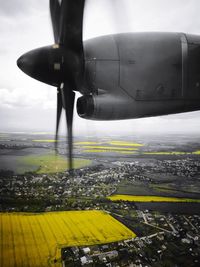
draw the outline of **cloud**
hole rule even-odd
[[[163,31],[200,33],[200,23],[199,16],[200,4],[199,0],[173,0],[173,4],[167,0],[88,0],[86,3],[85,21],[84,26],[85,30],[84,35],[86,39],[96,36],[119,32],[152,31]]]
[[[5,108],[15,109],[23,107],[23,108],[27,108],[32,109],[32,108],[49,109],[54,109],[56,104],[56,92],[57,91],[50,87],[48,89],[38,90],[33,90],[29,88],[21,88],[9,90],[10,89],[0,89],[0,104],[1,108]]]
[[[13,18],[16,17],[23,15],[24,16],[28,16],[29,14],[30,13],[40,9],[44,8],[45,4],[45,2],[49,2],[46,0],[30,0],[26,1],[22,0],[10,0],[6,1],[1,1],[0,16],[9,17]]]

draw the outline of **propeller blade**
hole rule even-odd
[[[60,14],[60,4],[58,0],[50,0],[49,4],[50,6],[50,11],[51,19],[54,35],[55,44],[56,43],[58,43],[59,39],[59,33],[60,29],[59,31]]]
[[[60,121],[62,110],[62,99],[61,90],[58,86],[57,91],[57,111],[56,124],[56,128],[55,143],[55,150],[57,151],[58,134],[58,132]]]
[[[83,54],[83,43],[82,39],[83,25],[83,19],[85,0],[63,0],[61,4],[60,21],[59,43],[70,49],[71,48],[72,50],[80,53]]]
[[[62,102],[65,109],[66,116],[66,120],[68,133],[68,152],[69,166],[69,170],[72,171],[73,169],[73,161],[72,157],[73,149],[73,134],[72,129],[73,131],[73,114],[74,108],[75,94],[67,83],[61,85]]]

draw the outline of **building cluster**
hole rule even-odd
[[[185,159],[180,159],[175,161],[171,160],[167,160],[163,161],[163,166],[164,170],[166,173],[170,173],[177,176],[193,177],[200,173],[200,161],[191,158],[187,158]]]
[[[152,233],[147,235],[141,234],[134,238],[113,243],[83,247],[71,247],[62,249],[62,254],[63,266],[105,266],[114,267],[127,266],[136,267],[171,266],[193,266],[197,267],[200,263],[200,216],[196,215],[189,216],[179,215],[167,215],[155,213],[146,210],[145,212],[137,211],[138,223],[143,224],[153,229]]]
[[[185,160],[166,160],[153,162],[149,161],[143,163],[135,161],[133,162],[114,162],[110,167],[106,167],[102,164],[84,168],[78,170],[74,170],[74,175],[72,176],[67,172],[63,173],[47,174],[43,174],[28,173],[24,175],[6,175],[5,171],[0,172],[0,191],[4,203],[0,208],[6,211],[8,206],[10,210],[11,203],[20,203],[20,199],[25,202],[28,209],[30,203],[37,199],[37,207],[41,199],[42,209],[57,210],[60,208],[73,208],[82,209],[86,207],[95,208],[94,201],[97,199],[104,198],[116,192],[119,184],[125,180],[131,184],[137,181],[148,184],[152,182],[152,173],[161,175],[163,174],[187,176],[189,178],[197,175],[200,171],[200,161],[197,159],[187,159]],[[19,209],[13,206],[12,210]],[[6,205],[6,201],[10,202]]]

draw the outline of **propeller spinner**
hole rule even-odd
[[[73,121],[73,115],[75,95],[74,91],[79,91],[82,84],[84,72],[84,56],[82,35],[84,6],[85,6],[85,0],[61,0],[63,1],[55,0],[50,0],[50,11],[53,30],[55,43],[53,46],[42,47],[31,51],[21,56],[17,61],[18,67],[29,76],[43,82],[57,87],[57,108],[55,144],[57,149],[58,133],[62,109],[65,108],[66,121],[68,133],[68,146],[69,168],[71,171],[73,168],[72,154],[73,146],[73,137],[72,133]]]

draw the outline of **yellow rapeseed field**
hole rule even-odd
[[[200,150],[193,152],[192,154],[200,155]]]
[[[118,200],[134,202],[178,202],[187,202],[200,203],[200,199],[181,198],[171,197],[153,196],[142,196],[124,195],[114,195],[107,198],[113,201],[118,201]]]
[[[136,148],[127,148],[127,147],[125,148],[121,147],[105,146],[95,146],[91,145],[89,146],[83,146],[84,149],[98,149],[103,150],[116,151],[114,150],[119,151],[134,151],[138,149]]]
[[[83,151],[86,153],[109,153],[107,152],[122,154],[135,154],[135,152],[131,151],[121,151],[115,150],[109,149],[111,150],[97,149],[88,149]]]
[[[78,145],[97,145],[102,143],[100,142],[87,141],[84,141],[80,142],[76,142],[73,144]]]
[[[108,143],[112,145],[122,146],[126,146],[141,147],[145,145],[142,144],[130,142],[118,141],[112,141]]]
[[[42,139],[40,140],[32,140],[32,142],[36,142],[45,143],[50,143],[61,142],[59,140],[51,139]]]
[[[100,211],[69,211],[65,212],[52,212],[36,214],[30,213],[0,213],[1,225],[0,229],[1,233],[0,241],[1,245],[0,266],[5,267],[23,267],[61,266],[61,248],[71,246],[80,246],[107,243],[135,237],[134,233],[107,213]]]
[[[107,144],[112,145],[123,146],[127,147],[125,146],[132,147],[140,147],[145,145],[137,143],[136,143],[124,141],[101,141],[97,142],[93,141],[85,141],[81,142],[75,142],[75,145],[96,145]]]

